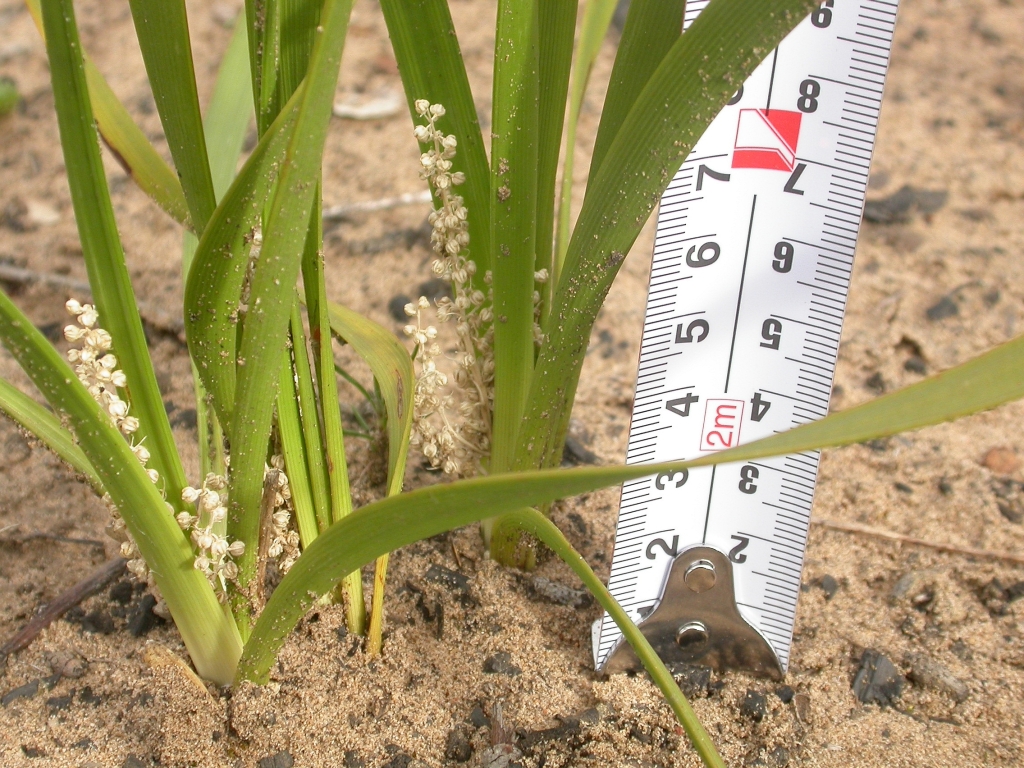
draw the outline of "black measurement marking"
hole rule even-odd
[[[766,103],[766,111],[770,110],[772,94],[778,56],[778,48],[776,47],[773,53],[773,58],[770,79]]]
[[[742,296],[751,241],[753,223],[757,199],[757,195],[753,196],[749,223],[740,282],[738,293],[736,310],[726,377],[725,382],[724,392],[728,393],[737,332],[739,315],[742,302]]]

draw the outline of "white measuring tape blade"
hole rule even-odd
[[[827,414],[844,311],[897,11],[897,0],[829,0],[797,27],[757,69],[699,141],[661,200],[627,457],[629,465],[692,458],[790,429]],[[738,612],[766,639],[784,672],[788,665],[818,461],[817,451],[741,464],[728,464],[630,482],[623,486],[609,590],[638,624],[660,601],[673,557],[699,544],[716,549],[731,560]],[[623,637],[607,614],[594,626],[594,663],[601,670]],[[686,25],[707,5],[706,0],[687,3]]]

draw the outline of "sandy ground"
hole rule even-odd
[[[84,603],[0,669],[0,763],[4,766],[380,766],[503,765],[489,744],[515,741],[521,766],[691,766],[699,763],[656,691],[643,677],[596,678],[591,668],[589,638],[595,607],[553,604],[538,593],[532,576],[501,570],[485,559],[475,527],[409,547],[392,558],[386,655],[372,662],[344,632],[337,608],[311,613],[288,642],[268,686],[224,693],[199,687],[165,652],[185,656],[175,630],[159,623],[137,638],[141,594],[123,581]],[[975,558],[814,527],[810,538],[791,669],[784,686],[735,674],[689,677],[695,708],[730,765],[901,766],[1021,765],[1024,750],[1024,570],[990,558]],[[899,223],[864,225],[836,378],[834,407],[845,408],[955,364],[1019,333],[1024,317],[1024,84],[1024,5],[1018,0],[904,0],[868,194],[881,199],[905,185],[949,193],[943,208]],[[947,426],[824,454],[815,516],[865,524],[938,542],[990,550],[1024,552],[1024,507],[1020,500],[1021,404],[1015,404]],[[14,79],[25,99],[15,114],[0,120],[0,262],[82,281],[85,275],[63,172],[44,51],[27,13],[16,0],[0,0],[0,75]],[[36,610],[116,552],[104,535],[105,509],[54,459],[4,422],[0,427],[0,640],[13,635]],[[575,412],[581,441],[605,463],[624,456],[652,240],[649,226],[625,264],[596,328]],[[330,295],[398,331],[386,305],[396,294],[414,296],[429,274],[421,206],[361,217],[329,228],[326,239]],[[407,116],[369,122],[333,121],[326,154],[325,199],[328,205],[417,191],[416,150]],[[106,164],[132,276],[141,299],[158,308],[180,306],[180,229],[133,187],[110,157]],[[125,3],[86,1],[77,9],[85,47],[158,149],[167,154]],[[352,21],[338,97],[401,90],[382,20],[373,0],[358,0]],[[175,334],[148,326],[163,393],[191,476],[196,476],[195,416],[185,348]],[[560,504],[553,517],[602,575],[609,569],[618,493],[612,489]],[[481,114],[488,113],[494,3],[451,0]],[[207,98],[236,7],[198,1],[189,3],[201,96]],[[866,649],[885,655],[905,682],[891,706],[860,702],[851,688]],[[68,291],[4,284],[40,327],[57,338]],[[577,180],[583,182],[614,47],[611,40],[602,52],[582,118]],[[561,563],[543,557],[536,574],[578,588]],[[27,388],[27,380],[3,354],[0,373]],[[369,477],[356,449],[355,484],[365,488]],[[431,478],[414,465],[409,486]],[[80,676],[53,677],[53,665]]]

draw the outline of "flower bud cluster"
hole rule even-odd
[[[94,306],[70,298],[65,305],[68,312],[76,318],[77,324],[69,324],[64,329],[65,339],[72,344],[82,344],[68,350],[67,357],[79,379],[91,395],[101,406],[128,442],[134,454],[144,467],[150,461],[150,451],[141,443],[135,444],[133,437],[139,427],[139,419],[129,414],[129,404],[119,396],[118,389],[126,386],[127,382],[124,372],[118,369],[116,357],[110,351],[113,342],[110,334],[98,325],[99,317]],[[141,581],[147,580],[149,575],[147,566],[119,511],[108,494],[103,499],[111,515],[111,520],[107,527],[107,534],[120,543],[120,553],[128,561],[127,568]],[[153,483],[158,483],[160,478],[156,469],[148,468],[146,472]],[[167,505],[172,515],[173,508]]]
[[[227,582],[237,580],[238,568],[233,560],[245,553],[245,542],[238,540],[230,542],[223,534],[227,516],[227,478],[210,472],[205,478],[201,488],[186,486],[182,491],[182,501],[195,506],[196,515],[183,511],[176,516],[177,524],[185,531],[190,533],[190,538],[197,552],[193,566],[205,575],[222,603],[227,601]]]
[[[271,523],[271,536],[267,552],[268,557],[277,559],[277,567],[281,574],[288,573],[300,554],[300,537],[297,531],[290,527],[291,517],[291,493],[288,479],[284,470],[285,466],[284,457],[280,455],[273,455],[270,466],[265,468],[265,483],[274,488],[275,492],[274,508]]]
[[[411,439],[431,464],[449,474],[470,475],[479,470],[481,460],[489,453],[493,396],[494,361],[493,348],[493,296],[472,286],[477,265],[466,255],[469,242],[467,212],[463,198],[453,192],[453,188],[465,182],[464,174],[451,171],[457,145],[456,136],[442,134],[435,122],[445,114],[444,106],[419,99],[415,104],[416,112],[428,122],[413,129],[416,140],[430,147],[420,157],[421,177],[429,181],[439,205],[430,215],[432,247],[438,258],[433,262],[432,271],[451,285],[453,296],[438,298],[436,305],[438,321],[455,323],[457,338],[454,360],[455,371],[451,378],[438,369],[437,361],[441,354],[436,328],[423,322],[422,312],[430,306],[425,297],[406,306],[406,314],[415,321],[405,327],[405,333],[416,342],[417,379],[414,396],[415,416]],[[484,285],[490,285],[490,276],[485,274]]]

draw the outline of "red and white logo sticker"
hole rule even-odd
[[[706,403],[706,408],[700,445],[700,451],[720,451],[736,446],[739,442],[740,430],[745,406],[745,402],[741,400],[721,399],[708,399]]]
[[[780,110],[740,109],[732,163],[732,168],[744,168],[789,171],[794,170],[802,116],[800,112]]]

